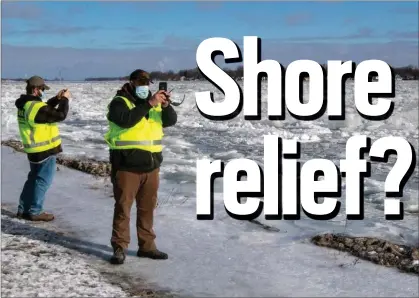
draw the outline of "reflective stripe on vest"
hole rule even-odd
[[[144,116],[134,127],[128,128],[122,128],[109,120],[109,130],[105,135],[105,140],[111,149],[140,149],[152,152],[161,152],[163,147],[162,146],[163,131],[161,113],[161,104],[156,107],[154,107],[149,110],[149,116],[147,120]],[[121,96],[117,96],[114,98],[122,98],[130,110],[135,108],[135,104],[126,98]]]
[[[44,102],[34,101],[28,101],[23,108],[18,110],[17,115],[20,134],[25,153],[37,153],[49,150],[58,146],[61,144],[61,140],[58,127],[55,123],[49,123],[41,124],[35,123],[35,118],[40,108],[46,105]]]
[[[148,146],[157,145],[161,145],[162,143],[162,141],[160,140],[151,140],[147,141],[115,141],[115,145],[118,146],[135,145],[143,145]]]

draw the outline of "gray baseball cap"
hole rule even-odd
[[[45,80],[39,76],[33,76],[26,81],[28,85],[35,87],[42,87],[46,90],[48,90],[51,88],[45,84]]]

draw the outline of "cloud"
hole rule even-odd
[[[297,45],[286,41],[276,40],[262,40],[262,59],[273,59],[278,61],[285,66],[295,60],[304,59],[310,59],[322,63],[328,60],[351,60],[357,62],[369,59],[381,59],[393,65],[398,66],[411,64],[415,65],[419,65],[418,56],[419,47],[417,42],[411,42],[407,41],[380,43],[373,42],[365,43],[356,43],[344,44],[337,41],[323,42],[302,42]],[[242,42],[237,43],[242,50]]]
[[[308,13],[298,13],[294,14],[291,14],[285,17],[285,23],[289,26],[296,26],[306,24],[312,20],[312,15]]]
[[[154,2],[148,1],[139,1],[141,2],[136,2],[131,4],[134,5],[134,9],[137,11],[144,12],[151,12],[155,13],[157,12],[161,12],[165,11],[165,12],[169,11],[169,5],[166,5],[167,3],[159,1]],[[111,2],[109,3],[113,3],[115,2]]]
[[[162,66],[165,71],[192,68],[196,67],[195,55],[197,51],[195,47],[174,48],[159,46],[135,49],[86,49],[14,46],[2,44],[2,71],[3,77],[21,77],[25,74],[37,73],[48,78],[57,77],[58,67],[67,66],[63,75],[65,79],[82,79],[93,76],[121,76],[129,74],[133,69],[142,68],[149,70],[160,70]],[[381,59],[395,66],[410,65],[418,65],[418,43],[406,41],[383,43],[362,43],[344,44],[337,42],[322,43],[318,42],[303,42],[299,44],[278,40],[262,40],[262,59],[275,59],[285,66],[294,60],[309,59],[322,63],[332,59],[341,60],[351,60],[357,62],[369,59]],[[221,55],[215,60],[222,67],[226,66]],[[237,42],[243,54],[242,41]],[[239,64],[231,64],[226,67],[234,68]]]
[[[129,46],[146,46],[155,45],[155,42],[147,40],[148,39],[144,38],[141,40],[137,41],[133,41],[119,42],[120,45]]]
[[[83,14],[86,10],[84,7],[78,6],[73,6],[69,8],[68,9],[68,13],[72,15],[77,14],[75,15],[79,14]]]
[[[24,3],[8,2],[2,2],[1,7],[2,12],[1,15],[2,19],[14,19],[31,20],[36,19],[42,16],[42,12],[40,8],[37,6],[31,3],[27,3],[23,4]]]
[[[50,26],[45,24],[37,28],[29,29],[16,29],[9,26],[5,31],[3,37],[6,35],[60,35],[67,36],[73,34],[78,34],[86,32],[94,31],[102,29],[101,27],[97,26],[86,27],[82,26]]]
[[[419,39],[419,31],[389,31],[388,33],[387,31],[387,36],[388,36],[394,39]]]
[[[389,38],[393,40],[410,39],[418,39],[419,33],[418,31],[389,31],[385,33],[381,34],[376,33],[372,28],[364,27],[358,29],[355,33],[338,36],[332,36],[328,35],[322,36],[302,36],[298,37],[280,38],[276,40],[280,41],[297,42],[322,41],[340,41],[338,40],[347,41],[351,41],[359,39],[387,39]]]
[[[125,49],[121,50],[109,49],[85,49],[42,47],[36,47],[14,46],[2,44],[2,77],[20,77],[27,73],[37,73],[48,78],[52,78],[56,76],[58,67],[66,66],[66,70],[63,74],[65,79],[82,79],[93,76],[122,76],[130,73],[133,69],[140,68],[151,70],[158,70],[161,66],[161,62],[164,57],[171,58],[165,60],[165,70],[170,69],[176,69],[181,66],[193,67],[194,60],[192,55],[193,49],[169,50],[164,47],[152,47],[136,49]],[[37,56],[37,60],[32,58]]]
[[[364,27],[359,29],[354,33],[345,35],[337,36],[332,36],[328,35],[322,36],[321,35],[317,36],[305,36],[297,37],[281,38],[275,39],[279,42],[287,41],[290,42],[302,42],[317,41],[321,41],[348,40],[352,40],[366,38],[371,38],[375,37],[374,32],[371,28]]]
[[[153,40],[154,40],[155,36],[152,31],[148,30],[145,30],[144,27],[134,26],[127,26],[129,27],[118,28],[112,27],[114,28],[104,28],[102,29],[108,31],[106,32],[115,31],[121,31],[118,35],[118,39],[120,44],[121,43],[121,39],[128,39],[127,45],[128,43],[135,44],[142,44],[145,42],[149,42]]]
[[[87,26],[61,25],[59,26],[48,23],[45,23],[37,27],[28,29],[17,29],[13,26],[7,23],[3,24],[3,38],[8,37],[13,35],[16,36],[34,35],[41,36],[64,36],[77,35],[83,33],[90,32],[94,32],[103,30],[108,31],[121,31],[124,33],[128,33],[131,39],[139,39],[143,40],[146,39],[148,40],[152,38],[152,33],[144,33],[145,31],[138,27],[132,26],[120,27],[122,28],[114,27],[109,28],[100,26]]]
[[[355,17],[348,17],[344,19],[343,22],[344,25],[351,25],[359,19]]]
[[[351,35],[349,35],[345,38],[357,39],[355,38],[370,38],[374,36],[374,32],[373,29],[366,27],[362,27],[364,28],[357,29],[359,30],[355,33]]]
[[[200,1],[195,3],[198,10],[207,11],[212,11],[221,9],[223,5],[223,3],[218,1]]]
[[[258,29],[264,29],[281,25],[281,22],[286,24],[286,21],[282,20],[278,15],[274,14],[266,14],[262,12],[255,11],[251,12],[241,12],[232,14],[232,17],[239,21],[242,25],[251,30]]]
[[[419,15],[418,8],[419,10],[419,8],[417,5],[415,8],[409,7],[398,7],[390,10],[387,12],[394,14],[392,13],[403,14],[414,14]]]
[[[169,35],[164,38],[164,39],[162,43],[163,46],[173,48],[190,48],[197,47],[200,42],[199,40],[192,38],[176,36],[177,35]]]

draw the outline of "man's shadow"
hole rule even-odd
[[[6,233],[18,236],[24,236],[33,240],[43,241],[50,244],[54,244],[86,254],[94,256],[107,261],[109,260],[113,253],[112,247],[78,239],[73,237],[65,236],[65,232],[57,232],[16,221],[14,221],[8,218],[3,218],[1,221],[1,229],[2,233]],[[0,213],[14,219],[16,214],[2,208]],[[128,250],[126,255],[136,256],[136,252]]]

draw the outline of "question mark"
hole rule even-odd
[[[412,174],[416,163],[416,155],[413,146],[408,141],[401,137],[396,137],[390,136],[381,138],[372,144],[369,154],[372,161],[384,162],[387,163],[390,154],[397,154],[397,160],[387,177],[385,181],[385,192],[387,197],[384,201],[384,212],[386,216],[386,219],[403,219],[403,203],[401,203],[399,199],[387,199],[390,197],[403,197],[403,189],[406,183]]]

